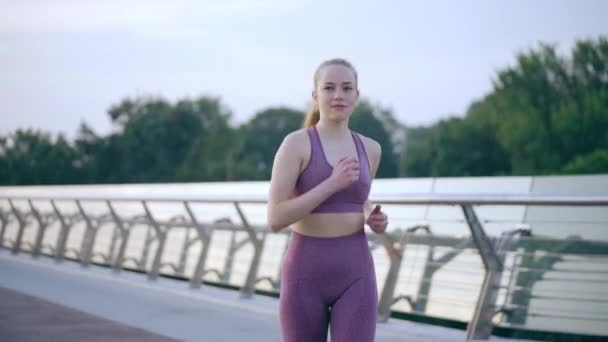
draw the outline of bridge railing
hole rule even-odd
[[[486,206],[608,207],[608,196],[544,195],[463,195],[433,194],[377,198],[374,202],[391,206],[455,206],[460,208],[471,236],[457,237],[434,234],[434,222],[429,222],[403,227],[390,227],[385,235],[368,234],[379,279],[379,321],[385,321],[402,306],[404,311],[433,316],[438,307],[468,311],[467,338],[472,339],[488,338],[495,326],[530,327],[530,321],[536,319],[550,326],[561,320],[577,320],[603,326],[608,319],[608,293],[603,290],[608,282],[608,242],[587,240],[574,236],[564,239],[535,236],[529,222],[505,222],[506,229],[498,236],[489,237],[475,209]],[[93,263],[109,265],[116,272],[126,269],[142,270],[152,280],[163,274],[186,278],[194,289],[200,287],[205,280],[239,288],[243,298],[249,298],[258,290],[279,292],[281,260],[289,241],[289,231],[271,233],[264,224],[250,222],[250,206],[256,207],[256,213],[265,212],[266,199],[262,197],[212,197],[192,199],[170,198],[125,198],[0,196],[0,245],[13,253],[28,252],[35,258],[41,255],[53,256],[58,263],[67,258],[78,260],[84,268]],[[232,206],[235,214],[221,219],[209,214],[214,206]],[[552,281],[559,286],[543,288]],[[572,287],[586,289],[572,293]]]

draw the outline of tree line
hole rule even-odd
[[[383,155],[377,177],[384,178],[608,173],[608,38],[600,37],[594,40],[581,40],[576,43],[569,56],[560,56],[555,46],[541,43],[534,49],[517,54],[516,63],[496,72],[491,92],[472,103],[463,115],[450,117],[427,126],[409,127],[399,121],[391,110],[375,104],[370,99],[361,99],[351,118],[351,129],[373,138],[383,146]],[[216,97],[203,96],[196,98],[185,98],[173,103],[158,97],[127,98],[109,108],[108,115],[114,127],[113,133],[101,136],[83,122],[73,141],[36,129],[21,129],[0,138],[0,185],[138,183],[259,180],[269,180],[274,155],[284,136],[303,126],[304,112],[286,107],[268,108],[254,114],[249,121],[237,126],[232,124],[232,112]]]

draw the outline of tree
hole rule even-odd
[[[190,126],[190,134],[183,137],[183,154],[180,160],[174,164],[177,169],[175,177],[180,181],[223,181],[232,179],[233,167],[232,161],[238,147],[235,131],[230,124],[232,113],[221,102],[219,98],[201,97],[193,101],[184,100],[179,102],[176,107],[176,112],[185,117],[189,117],[192,122],[182,121],[182,129],[186,131],[186,126]]]
[[[180,100],[174,105],[162,99],[149,97],[132,100],[128,98],[110,109],[108,114],[120,130],[100,143],[97,150],[96,164],[103,170],[98,174],[110,182],[156,182],[222,180],[226,179],[225,151],[230,142],[224,139],[230,135],[231,129],[229,122],[231,114],[221,103],[219,98],[207,97]]]
[[[608,141],[608,38],[578,41],[570,56],[559,56],[554,46],[545,44],[518,54],[515,64],[498,71],[493,81],[493,90],[473,103],[463,116],[447,118],[427,127],[405,127],[395,117],[392,111],[362,98],[352,115],[350,123],[352,129],[379,142],[384,150],[376,177],[421,176],[472,176],[592,173],[608,172],[605,160]],[[236,128],[231,125],[231,113],[218,98],[201,96],[193,99],[183,99],[174,104],[157,97],[127,98],[110,107],[108,115],[116,129],[108,136],[98,136],[86,123],[82,123],[73,144],[62,136],[54,137],[41,131],[19,130],[0,139],[0,183],[5,184],[47,184],[251,180],[269,180],[274,155],[284,136],[300,128],[303,120],[303,112],[283,107],[271,108],[258,112],[250,121]]]
[[[113,108],[110,112],[117,118],[121,119],[123,129],[122,134],[118,136],[118,141],[121,148],[121,153],[116,155],[117,159],[113,162],[124,182],[161,182],[173,179],[175,165],[181,161],[189,144],[180,142],[191,139],[193,134],[199,126],[193,117],[183,113],[173,111],[170,104],[163,99],[140,99],[136,107],[130,105],[129,101],[124,101],[121,106]],[[180,129],[186,127],[185,132]]]
[[[32,130],[18,130],[1,141],[1,164],[5,170],[1,174],[0,183],[8,185],[47,184],[72,184],[81,183],[83,174],[80,169],[76,151],[61,134],[55,139],[46,133]]]
[[[563,169],[563,174],[596,174],[605,173],[608,169],[608,149],[594,151],[587,155],[580,156],[571,162],[566,165]]]
[[[575,48],[570,59],[557,56],[554,46],[541,45],[538,51],[531,51],[519,55],[517,65],[499,71],[493,93],[487,98],[494,108],[495,122],[499,141],[511,157],[511,162],[514,174],[531,174],[558,173],[563,166],[579,155],[591,153],[596,149],[608,147],[608,139],[605,134],[608,129],[608,117],[605,112],[608,107],[608,41],[601,37],[597,42],[589,41],[580,41]]]
[[[433,162],[436,158],[437,150],[436,145],[437,125],[433,125],[429,127],[412,127],[407,129],[407,144],[405,150],[405,156],[401,162],[406,176],[411,177],[429,177],[434,175]]]
[[[269,108],[256,113],[253,118],[239,129],[241,147],[238,154],[237,171],[239,179],[262,180],[270,180],[272,166],[275,153],[286,135],[301,128],[304,120],[304,114],[303,112],[285,107],[278,107],[276,108]]]
[[[396,177],[398,169],[398,155],[394,146],[391,135],[391,130],[387,129],[383,123],[384,122],[390,125],[397,121],[392,121],[392,114],[390,111],[383,109],[378,106],[373,106],[368,100],[364,99],[359,102],[352,115],[349,123],[352,130],[362,134],[375,140],[382,146],[382,155],[380,164],[376,174],[376,178],[383,178]]]

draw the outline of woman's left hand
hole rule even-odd
[[[369,226],[375,233],[380,234],[384,233],[388,224],[387,216],[381,210],[381,205],[377,205],[372,211],[366,221]]]

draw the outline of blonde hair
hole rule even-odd
[[[321,70],[325,67],[331,65],[341,65],[349,68],[353,71],[355,78],[356,83],[358,78],[357,72],[353,65],[348,61],[344,59],[340,58],[335,58],[333,59],[327,60],[321,63],[317,68],[314,75],[313,85],[315,89],[319,80]],[[313,103],[312,107],[305,116],[304,125],[305,128],[311,127],[318,123],[320,119],[320,111],[318,105],[315,103]]]

